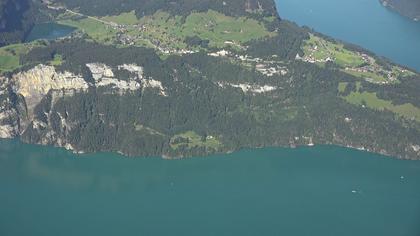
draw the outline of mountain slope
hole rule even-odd
[[[272,0],[200,1],[196,0],[160,1],[138,1],[122,0],[100,5],[95,0],[85,1],[61,1],[45,3],[55,22],[77,28],[71,36],[51,42],[39,41],[0,48],[1,63],[0,112],[0,138],[18,137],[25,142],[60,146],[78,152],[114,151],[133,156],[155,156],[180,157],[225,152],[251,147],[333,144],[352,147],[403,158],[420,159],[420,97],[416,89],[420,86],[419,74],[407,68],[401,67],[360,48],[327,37],[279,18]]]
[[[31,29],[38,17],[40,17],[39,11],[42,7],[39,2],[28,0],[0,0],[0,46],[2,46],[13,43],[17,43],[23,41],[28,33]]]
[[[414,0],[380,0],[383,5],[392,9],[398,12],[403,15],[415,20],[420,20],[420,1]]]

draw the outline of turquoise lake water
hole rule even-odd
[[[25,41],[30,42],[39,39],[44,39],[51,40],[66,36],[75,30],[75,28],[64,25],[53,23],[45,23],[41,24],[35,25],[27,37]]]
[[[95,154],[78,156],[61,149],[23,144],[15,140],[0,140],[0,236],[31,235],[37,236],[110,235],[174,235],[197,236],[230,235],[345,236],[420,236],[420,162],[398,160],[355,150],[330,146],[294,149],[274,148],[241,151],[232,154],[172,161],[155,158],[126,159],[114,154]],[[418,25],[383,8],[374,0],[335,1],[325,0],[279,0],[279,9],[282,16],[314,28],[322,32],[363,46],[397,61],[418,68],[419,61],[415,55],[420,47],[412,47],[419,38],[419,31],[415,30]],[[386,22],[377,29],[372,30],[373,22]]]
[[[281,17],[295,22],[301,25],[309,26],[317,31],[342,40],[362,46],[374,52],[379,55],[387,57],[400,64],[405,65],[420,71],[420,22],[413,21],[394,12],[389,10],[381,5],[378,0],[279,0],[275,0]]]
[[[21,144],[15,140],[0,142],[0,235],[102,235],[285,235],[292,236],[296,235],[385,236],[418,236],[420,232],[420,162],[396,160],[369,153],[329,146],[294,149],[266,149],[241,151],[233,154],[171,161],[158,158],[144,159],[126,159],[113,154],[103,154],[85,155],[79,158],[61,149]]]

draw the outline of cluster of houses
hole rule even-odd
[[[288,70],[287,67],[279,65],[279,61],[272,61],[264,60],[260,58],[254,58],[250,57],[247,55],[237,55],[229,51],[223,49],[223,50],[218,51],[216,52],[208,53],[209,56],[218,57],[228,57],[248,64],[249,63],[255,64],[255,70],[266,76],[270,77],[275,75],[279,75],[284,76],[288,74]]]
[[[397,80],[397,75],[392,71],[386,70],[376,63],[374,58],[364,53],[357,53],[363,60],[364,64],[359,67],[347,67],[343,70],[350,72],[353,72],[369,74],[379,74],[383,76],[387,80],[379,81],[372,78],[364,78],[368,81],[374,83],[379,83],[386,84]],[[296,59],[311,63],[320,63],[333,62],[337,60],[332,55],[321,58],[317,58],[313,55],[319,50],[319,46],[315,45],[309,49],[309,53],[305,54],[304,56],[296,55]]]
[[[317,45],[316,45],[310,49],[310,53],[309,54],[305,54],[303,57],[298,54],[296,55],[296,59],[311,63],[319,63],[334,62],[335,60],[335,58],[331,56],[329,56],[325,58],[316,58],[314,55],[319,49]]]
[[[150,38],[143,36],[148,33],[148,27],[143,24],[139,24],[131,26],[139,33],[137,34],[128,34],[128,30],[127,26],[123,25],[117,25],[114,29],[118,30],[117,39],[118,43],[125,45],[131,46],[136,44],[136,42],[141,41],[147,41],[163,54],[176,54],[180,55],[196,53],[196,50],[178,49],[172,47],[168,45],[164,42],[157,38]]]

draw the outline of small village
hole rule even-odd
[[[281,61],[269,60],[264,60],[260,58],[252,58],[247,55],[239,55],[234,53],[227,50],[221,50],[216,52],[208,53],[209,56],[218,57],[224,57],[229,58],[237,62],[239,61],[242,65],[250,67],[254,67],[255,64],[255,70],[264,75],[268,77],[271,77],[275,75],[279,75],[284,76],[288,74],[288,70],[286,66],[281,65]],[[276,58],[275,54],[273,57]]]
[[[340,67],[342,71],[358,77],[360,77],[371,83],[386,84],[395,83],[398,79],[399,76],[409,75],[411,72],[405,69],[395,66],[390,70],[378,64],[373,57],[365,53],[350,51],[335,43],[329,42],[318,37],[315,41],[311,39],[304,48],[304,56],[296,55],[296,60],[301,60],[310,63],[323,65],[329,62],[334,63]]]

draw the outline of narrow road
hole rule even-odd
[[[88,18],[104,24],[115,27],[116,26],[118,26],[118,24],[114,22],[111,22],[105,21],[101,19],[87,15],[77,12],[70,10],[64,7],[59,7],[48,5],[47,4],[47,8],[55,10],[65,10],[65,11],[75,15]]]
[[[99,22],[110,26],[114,26],[113,27],[118,25],[118,24],[114,22],[110,22],[102,20],[98,18],[82,14],[82,13],[75,12],[71,10],[64,8],[66,11],[67,12],[71,13],[72,14],[84,17],[87,17],[88,18]]]

